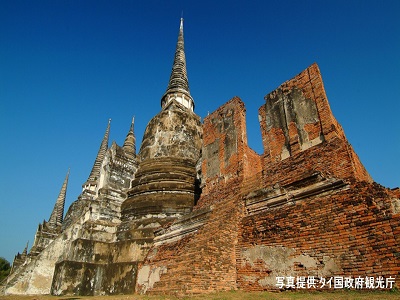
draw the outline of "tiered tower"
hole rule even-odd
[[[133,116],[130,128],[126,137],[122,148],[126,154],[132,156],[132,157],[136,156],[136,138],[134,132],[134,118]]]
[[[135,255],[134,251],[130,252],[129,243],[116,243],[116,233],[121,222],[121,205],[127,197],[127,192],[135,175],[138,165],[136,153],[136,140],[134,132],[134,121],[133,119],[122,147],[113,142],[107,150],[110,121],[108,125],[93,167],[88,180],[83,186],[83,191],[80,197],[71,206],[67,214],[64,235],[72,235],[65,244],[55,266],[52,279],[51,292],[56,295],[68,293],[91,295],[97,294],[124,293],[132,292],[131,285],[120,283],[120,281],[129,282],[134,278],[136,263],[132,263],[132,255]],[[120,278],[120,273],[125,274],[128,278]]]
[[[64,209],[66,197],[69,175],[70,171],[68,169],[66,176],[55,204],[52,212],[47,222],[44,219],[43,223],[39,224],[35,237],[33,245],[29,253],[30,256],[35,256],[42,252],[61,232],[64,215]]]
[[[128,222],[149,214],[155,215],[160,214],[171,215],[189,213],[198,197],[199,190],[195,183],[195,166],[200,157],[202,129],[200,118],[194,112],[194,100],[190,94],[186,68],[186,62],[184,49],[183,26],[183,19],[181,19],[174,60],[168,86],[161,100],[161,112],[154,117],[147,125],[139,153],[139,168],[128,194],[128,199],[122,204],[122,220]],[[123,231],[128,230],[128,225]]]
[[[86,182],[82,186],[83,190],[81,196],[82,198],[86,198],[93,199],[96,195],[97,190],[99,182],[101,164],[103,163],[106,153],[108,149],[109,137],[111,119],[110,118],[102,141],[97,155],[93,166],[90,174]]]
[[[28,243],[21,254],[19,253],[16,255],[13,262],[11,274],[18,272],[19,267],[24,265],[28,263],[42,252],[49,244],[55,240],[62,230],[62,226],[64,214],[64,209],[66,197],[69,175],[69,169],[68,171],[60,191],[51,214],[48,220],[43,220],[43,222],[39,224],[35,235],[34,242],[31,249],[28,254]]]
[[[183,20],[181,19],[174,61],[167,89],[161,100],[161,110],[147,125],[140,150],[136,157],[136,143],[133,120],[123,146],[119,147],[114,142],[109,150],[105,151],[108,140],[109,125],[88,181],[83,186],[84,190],[71,215],[81,207],[81,212],[89,211],[77,239],[72,242],[68,253],[64,253],[64,258],[56,264],[52,286],[52,293],[57,295],[62,294],[76,293],[89,295],[98,294],[133,293],[135,288],[138,265],[144,260],[152,243],[157,230],[181,216],[190,212],[199,196],[199,189],[196,183],[196,164],[200,158],[202,129],[200,119],[194,112],[194,101],[190,94],[186,69],[183,34]],[[75,249],[85,249],[84,253]]]
[[[15,255],[10,274],[14,273],[18,268],[26,262],[28,251],[28,241],[22,253],[19,253],[18,251],[17,255]]]

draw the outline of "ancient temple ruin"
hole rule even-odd
[[[339,275],[343,278],[370,277],[384,279],[386,289],[400,285],[400,189],[390,190],[374,182],[345,137],[344,131],[331,112],[318,66],[314,64],[266,95],[264,103],[260,102],[259,117],[264,152],[260,155],[248,147],[245,118],[245,104],[236,96],[202,120],[195,112],[195,102],[190,93],[184,48],[183,23],[181,19],[173,67],[168,86],[161,100],[161,110],[148,124],[137,154],[133,119],[122,147],[114,143],[109,147],[110,120],[90,174],[82,189],[82,193],[63,216],[68,173],[49,220],[39,225],[32,248],[17,255],[4,289],[5,294],[92,295],[145,293],[188,294],[240,289],[247,291],[276,290],[292,287],[280,285],[278,279],[287,277],[326,278]]]

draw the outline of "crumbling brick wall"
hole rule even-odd
[[[396,284],[400,286],[400,212],[394,208],[399,200],[393,192],[378,185],[364,182],[358,182],[345,190],[341,189],[330,193],[309,197],[303,200],[270,209],[261,210],[257,213],[245,215],[240,225],[238,264],[238,288],[246,290],[268,290],[277,289],[277,282],[276,277],[299,276],[315,276],[318,280],[322,277],[328,279],[333,276],[355,277],[395,278]]]
[[[229,101],[204,119],[203,130],[203,138],[202,161],[201,167],[203,192],[200,200],[195,208],[198,209],[224,199],[220,193],[225,193],[225,189],[231,190],[233,184],[241,184],[243,180],[250,180],[256,176],[256,174],[261,174],[261,157],[248,146],[247,142],[246,119],[246,112],[244,104],[240,98],[234,97]]]
[[[231,289],[258,290],[276,289],[276,276],[314,276],[318,278],[327,276],[372,276],[393,277],[399,285],[400,266],[399,237],[400,203],[398,192],[388,190],[373,183],[346,139],[343,131],[332,115],[327,101],[318,68],[315,64],[265,97],[267,102],[260,110],[262,135],[265,150],[262,159],[247,146],[244,103],[238,98],[234,98],[204,119],[201,176],[203,193],[194,211],[208,210],[206,220],[195,232],[167,243],[153,246],[143,264],[139,270],[137,290],[153,293],[166,293],[187,294]],[[186,227],[193,226],[190,215],[181,226],[183,233]]]
[[[202,194],[192,214],[187,216],[163,243],[156,242],[138,271],[137,292],[188,294],[234,289],[253,290],[276,290],[276,276],[309,276],[322,277],[337,276],[371,276],[397,279],[395,284],[400,285],[400,230],[400,203],[398,190],[392,191],[373,183],[370,177],[347,141],[343,131],[331,113],[326,97],[318,67],[314,65],[266,96],[267,103],[259,109],[264,151],[262,158],[247,146],[244,103],[238,98],[234,98],[204,119],[201,170]],[[195,221],[201,214],[203,222]]]
[[[338,178],[351,178],[372,182],[371,178],[359,160],[345,136],[343,130],[334,117],[331,111],[324,88],[318,65],[314,64],[290,80],[284,83],[265,97],[266,104],[259,108],[260,121],[264,150],[263,160],[264,180],[266,185],[278,183],[285,184],[312,173],[319,171]]]
[[[236,264],[235,247],[237,243],[237,232],[241,209],[238,197],[233,197],[229,194],[224,194],[224,201],[217,202],[209,214],[206,223],[194,233],[186,236],[174,242],[152,247],[146,259],[139,268],[136,291],[139,293],[184,295],[236,289]]]
[[[283,84],[265,97],[266,103],[259,110],[264,149],[263,160],[263,190],[247,189],[248,195],[244,194],[245,209],[246,213],[240,224],[238,254],[238,288],[246,290],[263,290],[276,289],[276,276],[314,276],[318,278],[328,276],[374,277],[395,278],[398,287],[400,280],[400,236],[399,193],[384,188],[373,182],[345,137],[343,130],[333,116],[327,100],[318,66],[314,64],[298,75]]]

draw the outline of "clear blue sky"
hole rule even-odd
[[[257,114],[265,95],[315,62],[319,65],[333,113],[343,127],[350,142],[375,181],[392,188],[400,185],[399,159],[400,149],[399,101],[400,71],[400,1],[262,1],[106,1],[62,0],[36,1],[0,0],[0,162],[1,166],[0,195],[0,255],[11,261],[18,251],[22,251],[27,240],[31,246],[38,223],[49,217],[67,171],[71,167],[66,208],[77,198],[89,174],[106,128],[108,119],[112,118],[110,140],[122,144],[134,115],[138,150],[146,124],[160,109],[160,99],[167,86],[172,64],[182,10],[184,15],[185,48],[191,93],[195,101],[197,114],[204,117],[234,96],[240,96],[247,108],[247,127],[250,146],[260,154],[262,150]]]

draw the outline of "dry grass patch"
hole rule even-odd
[[[31,296],[18,296],[12,295],[4,296],[0,296],[0,300],[174,300],[189,299],[212,300],[293,300],[303,300],[301,299],[311,300],[379,300],[383,299],[394,300],[400,299],[400,292],[396,291],[392,292],[388,291],[374,291],[370,292],[362,291],[340,291],[328,292],[324,291],[308,292],[283,292],[279,293],[263,292],[254,292],[233,291],[229,292],[225,292],[209,294],[189,296],[182,297],[168,296],[127,295],[107,296],[49,296],[51,295],[39,296],[35,295]]]

